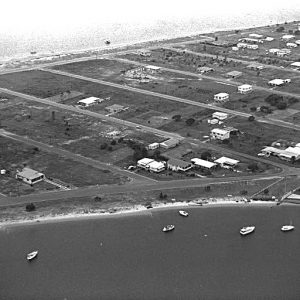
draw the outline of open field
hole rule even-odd
[[[0,159],[1,168],[8,171],[6,175],[1,175],[0,182],[0,192],[12,196],[41,192],[47,190],[52,190],[57,188],[49,183],[43,182],[37,183],[32,186],[15,179],[16,170],[21,170],[25,165],[37,171],[44,173],[47,178],[60,182],[64,186],[73,188],[77,187],[95,185],[122,183],[126,179],[114,174],[107,170],[101,170],[61,157],[57,155],[42,151],[37,147],[28,146],[11,140],[7,138],[0,137],[1,156]]]

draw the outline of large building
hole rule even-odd
[[[17,171],[16,176],[16,178],[21,180],[28,184],[32,185],[45,179],[45,175],[44,174],[29,168],[25,167],[22,171]]]

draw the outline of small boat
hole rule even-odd
[[[188,212],[187,212],[183,210],[179,210],[179,214],[182,216],[187,217],[189,215]]]
[[[295,227],[292,225],[285,225],[281,227],[281,231],[285,231],[284,232],[293,230]]]
[[[244,227],[240,229],[240,234],[242,235],[246,235],[251,233],[255,230],[255,226],[247,226],[249,227]]]
[[[163,228],[163,232],[166,232],[171,231],[175,229],[175,226],[173,225],[167,225]]]
[[[30,261],[37,257],[38,253],[38,251],[34,251],[28,254],[27,255],[27,260]]]

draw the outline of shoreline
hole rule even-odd
[[[249,202],[240,197],[236,197],[231,200],[227,200],[224,198],[216,198],[208,200],[188,201],[168,203],[153,203],[152,208],[148,208],[143,205],[124,206],[106,209],[101,209],[85,212],[87,211],[81,211],[64,214],[51,215],[33,218],[7,221],[1,222],[0,220],[0,230],[4,230],[9,227],[28,225],[39,224],[55,223],[69,221],[76,221],[86,219],[95,219],[109,217],[114,217],[135,216],[141,214],[148,214],[153,211],[177,209],[182,208],[206,208],[230,206],[242,206],[246,207],[253,206],[276,206],[278,202],[274,201],[251,201]]]

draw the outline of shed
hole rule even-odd
[[[44,174],[29,168],[25,167],[22,171],[17,171],[16,175],[16,179],[19,179],[25,182],[26,183],[31,184],[31,185],[41,181],[45,179],[45,175]]]
[[[192,164],[189,162],[184,161],[179,159],[174,158],[170,158],[167,163],[168,169],[170,169],[174,171],[182,171],[184,172],[192,168]]]
[[[194,165],[194,166],[205,169],[211,169],[215,167],[216,165],[216,163],[201,159],[197,158],[195,158],[191,159],[191,160]]]

